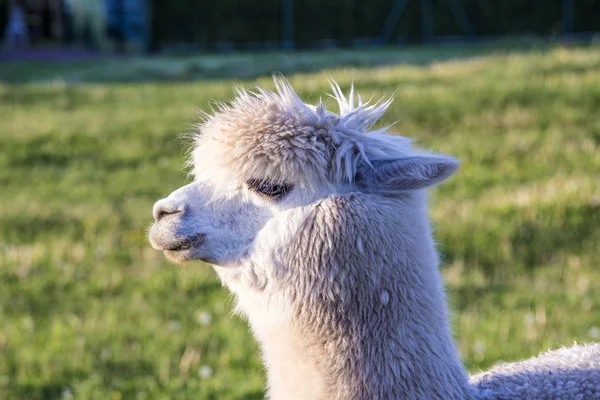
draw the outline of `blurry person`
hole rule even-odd
[[[9,7],[10,11],[5,33],[5,44],[7,48],[15,48],[26,47],[29,41],[28,28],[25,19],[25,14],[24,9],[18,0],[11,0]]]

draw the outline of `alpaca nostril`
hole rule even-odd
[[[182,210],[174,210],[172,211],[160,210],[155,216],[156,223],[162,219],[167,216],[172,215],[179,214],[183,212]]]
[[[157,217],[157,221],[168,215],[171,215],[176,214],[181,212],[182,211],[168,212],[163,210],[159,212]]]
[[[177,207],[173,205],[169,204],[160,204],[160,202],[155,205],[153,212],[153,215],[156,222],[157,222],[166,217],[172,215],[183,213],[184,210],[183,207]]]

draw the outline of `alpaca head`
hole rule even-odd
[[[270,247],[283,246],[301,223],[297,211],[318,203],[329,196],[355,192],[389,196],[419,190],[440,182],[450,176],[459,164],[449,156],[420,152],[412,148],[408,139],[386,134],[386,128],[370,131],[371,126],[383,115],[391,101],[368,104],[351,90],[346,98],[337,84],[332,83],[333,95],[339,105],[340,115],[327,111],[321,103],[315,106],[304,104],[285,79],[275,79],[276,92],[263,90],[239,91],[231,103],[220,106],[199,125],[190,159],[194,181],[158,201],[153,208],[155,221],[150,231],[150,241],[155,248],[163,251],[175,263],[198,259],[220,267],[241,267],[247,259],[264,257]]]

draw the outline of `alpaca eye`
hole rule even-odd
[[[252,190],[259,194],[267,197],[273,200],[278,200],[284,197],[293,189],[293,185],[289,184],[281,183],[275,183],[263,180],[255,179],[251,179],[247,181],[248,187]]]

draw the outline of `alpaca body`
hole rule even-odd
[[[588,400],[600,399],[600,345],[596,344],[576,345],[571,347],[545,352],[536,357],[517,362],[496,365],[491,370],[477,374],[471,377],[470,382],[473,387],[473,393],[478,393],[478,398],[483,400],[520,399],[536,400],[555,399],[566,399]]]
[[[417,151],[408,139],[386,134],[386,129],[369,131],[389,106],[389,101],[368,105],[352,93],[346,98],[336,84],[332,84],[341,115],[326,111],[322,104],[311,106],[304,104],[286,81],[276,80],[277,91],[239,92],[232,104],[220,106],[199,128],[191,158],[195,180],[154,205],[155,223],[150,231],[150,242],[174,261],[202,260],[213,265],[224,285],[237,295],[237,311],[246,316],[261,347],[269,384],[268,394],[271,399],[499,399],[528,398],[595,399],[599,386],[599,345],[560,351],[530,361],[498,367],[469,381],[455,350],[448,319],[442,279],[437,267],[439,263],[427,214],[425,189],[447,179],[459,165],[452,157]]]

